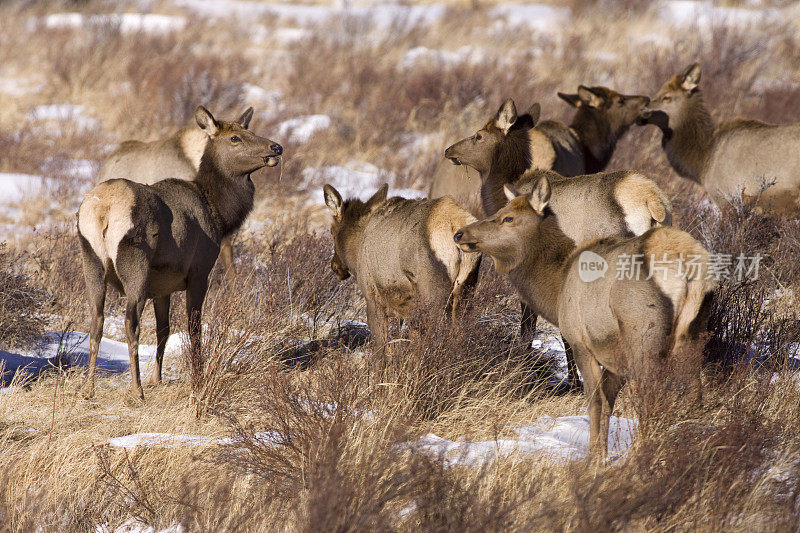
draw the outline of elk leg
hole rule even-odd
[[[589,448],[590,456],[593,460],[602,459],[607,451],[607,435],[603,443],[601,429],[602,404],[601,393],[601,370],[600,366],[588,350],[582,346],[575,346],[574,351],[576,363],[584,379],[584,390],[587,400],[587,407],[590,423],[590,435]]]
[[[529,347],[535,334],[537,320],[538,316],[534,313],[528,305],[521,301],[521,313],[520,336],[521,340]]]
[[[190,276],[187,284],[186,299],[186,306],[191,355],[190,359],[193,365],[198,363],[202,366],[201,343],[201,336],[202,324],[201,320],[202,308],[208,285],[207,277],[198,275]],[[193,370],[200,370],[202,367],[198,367]]]
[[[481,261],[481,254],[468,254],[462,253],[460,268],[453,290],[448,301],[447,313],[450,315],[451,321],[455,321],[457,314],[461,307],[463,301],[467,295],[471,293],[476,284]]]
[[[380,360],[382,361],[386,354],[388,333],[388,320],[386,314],[376,303],[372,297],[366,297],[367,304],[366,307],[368,325],[370,330],[373,346],[373,350]]]
[[[82,391],[83,397],[90,398],[94,395],[96,365],[99,348],[103,333],[104,321],[104,307],[106,292],[105,271],[100,260],[85,239],[81,237],[83,271],[92,315],[90,333],[90,350],[87,376]]]
[[[149,383],[152,387],[161,383],[162,379],[162,371],[163,359],[166,343],[170,333],[169,317],[170,307],[170,295],[159,297],[153,299],[154,310],[156,322],[157,346],[156,357]]]
[[[578,374],[578,370],[576,365],[572,348],[562,335],[562,341],[565,348],[565,356],[567,365],[569,386],[572,391],[580,391],[582,388],[582,384]]]
[[[225,268],[228,269],[232,269],[234,266],[233,254],[232,249],[232,242],[234,236],[230,235],[221,239],[220,246],[220,250],[219,255]]]
[[[624,384],[624,378],[612,373],[603,368],[601,380],[603,407],[601,422],[601,435],[605,435],[605,451],[607,452],[610,417],[613,412],[615,402],[619,392]]]
[[[125,326],[129,349],[130,367],[132,378],[132,396],[144,399],[139,368],[138,348],[139,344],[141,315],[146,301],[150,260],[150,251],[131,237],[125,237],[118,246],[115,262],[118,277],[122,283],[127,300]]]
[[[131,392],[133,396],[143,400],[144,398],[141,382],[138,353],[140,334],[140,327],[141,317],[146,299],[143,297],[135,300],[129,295],[126,310],[125,326],[128,343],[130,364],[130,370],[132,378],[132,383]]]

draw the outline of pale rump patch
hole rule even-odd
[[[556,153],[551,140],[542,132],[532,128],[529,132],[529,140],[531,160],[531,168],[552,169],[555,162]]]
[[[179,140],[181,148],[185,157],[194,167],[195,171],[199,169],[201,160],[208,141],[208,135],[198,128],[191,127],[183,129],[179,132]]]
[[[134,195],[125,182],[121,181],[102,182],[87,194],[79,209],[79,221],[78,228],[80,233],[88,242],[103,263],[110,259],[115,262],[119,243],[133,226],[131,215],[135,199]]]
[[[472,223],[476,220],[473,216],[459,206],[449,197],[442,197],[435,205],[431,211],[426,223],[430,247],[436,257],[446,268],[450,279],[455,282],[461,277],[466,278],[469,272],[462,275],[462,252],[454,241],[453,236],[458,229]]]
[[[672,213],[671,203],[661,189],[650,179],[640,174],[632,173],[619,181],[615,186],[614,195],[616,201],[623,211],[625,218],[625,222],[629,230],[636,235],[640,235],[654,227],[671,225]]]
[[[647,238],[642,249],[646,261],[657,260],[660,269],[651,270],[652,277],[661,292],[671,300],[675,314],[675,337],[678,338],[685,334],[698,311],[706,294],[714,289],[715,281],[706,279],[709,261],[709,255],[706,249],[687,233],[673,228],[657,228]],[[696,263],[696,268],[688,266]]]

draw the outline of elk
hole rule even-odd
[[[636,379],[654,370],[670,368],[670,364],[693,365],[697,362],[687,355],[686,345],[696,342],[706,328],[715,282],[708,278],[709,253],[687,233],[671,227],[653,228],[641,235],[629,238],[609,237],[577,245],[561,229],[559,217],[550,206],[551,184],[545,175],[533,185],[530,195],[520,196],[510,185],[504,187],[509,202],[493,216],[460,229],[453,238],[465,252],[480,252],[491,256],[499,273],[506,274],[520,296],[532,310],[558,326],[573,350],[575,361],[583,376],[590,420],[590,450],[593,457],[606,456],[608,441],[608,424],[618,392],[627,379]],[[627,277],[611,274],[625,257],[643,257],[640,275]],[[579,268],[587,256],[609,267],[598,276],[587,277]],[[700,369],[690,365],[691,384],[695,393],[700,394]],[[681,259],[693,257],[699,267],[689,270],[682,265]]]
[[[551,120],[538,123],[541,108],[537,102],[525,114],[518,116],[514,100],[507,99],[492,118],[475,134],[452,145],[445,152],[445,158],[457,165],[466,165],[478,171],[481,182],[485,182],[492,172],[510,176],[512,181],[526,170],[532,168],[550,169],[566,177],[599,172],[606,167],[621,136],[639,119],[641,111],[649,101],[648,96],[624,95],[603,87],[591,87],[579,86],[577,94],[557,94],[578,110],[570,126]],[[458,190],[456,185],[445,188],[445,174],[436,174],[431,190]]]
[[[255,135],[237,123],[217,122],[208,110],[201,106],[196,109],[195,118],[200,130],[207,138],[194,180],[166,179],[147,185],[124,179],[112,179],[100,183],[87,193],[78,209],[77,222],[85,280],[92,313],[90,337],[90,361],[84,395],[90,398],[94,391],[96,361],[103,332],[105,294],[109,283],[126,296],[125,327],[129,351],[133,396],[144,399],[139,372],[138,349],[141,315],[147,298],[152,298],[156,317],[157,347],[156,362],[150,380],[151,386],[160,383],[164,349],[170,329],[169,318],[170,297],[173,292],[185,290],[190,343],[193,353],[199,355],[201,312],[208,285],[208,277],[220,251],[221,240],[238,229],[252,209],[255,189],[249,174],[263,167],[276,165],[283,148],[275,142]]]
[[[475,254],[465,254],[453,243],[452,236],[457,229],[476,220],[450,197],[431,200],[413,200],[396,197],[387,199],[388,185],[384,185],[366,202],[354,198],[343,201],[338,191],[327,183],[323,189],[325,201],[332,214],[331,232],[334,244],[334,253],[331,264],[332,270],[343,281],[352,274],[366,301],[367,320],[374,344],[382,354],[386,346],[388,331],[387,321],[390,315],[402,318],[409,317],[418,306],[431,306],[445,309],[454,317],[465,292],[475,277],[479,256]]]
[[[196,177],[208,138],[205,132],[195,125],[190,125],[165,138],[151,142],[144,142],[133,140],[125,141],[104,160],[98,175],[98,182],[121,178],[144,184],[151,185],[158,181],[170,178],[192,180]],[[220,255],[224,264],[228,267],[233,265],[232,243],[230,237],[226,237],[222,240]],[[250,107],[234,123],[248,130],[254,109]],[[232,123],[220,122],[225,126]]]
[[[507,201],[503,191],[504,186],[512,183],[521,190],[529,190],[539,177],[548,176],[553,185],[552,207],[562,221],[562,230],[576,242],[607,236],[631,236],[641,234],[655,226],[671,225],[672,210],[670,201],[654,182],[640,173],[633,171],[590,174],[566,178],[553,171],[535,168],[526,171],[522,148],[526,140],[517,132],[525,130],[530,119],[525,118],[523,127],[519,129],[515,106],[512,100],[507,100],[482,132],[451,147],[445,152],[445,156],[458,159],[459,163],[479,168],[481,172],[480,194],[483,212],[489,217],[497,212]],[[534,331],[537,318],[523,303],[521,328],[523,339],[527,340]],[[576,388],[579,382],[568,344],[567,359],[571,385]],[[539,113],[533,113],[529,115],[535,120]],[[645,100],[639,100],[637,105],[643,104]],[[509,133],[502,135],[504,128]],[[627,97],[632,101],[638,97]]]
[[[642,113],[640,124],[653,124],[662,131],[662,146],[670,164],[680,176],[692,180],[704,188],[718,206],[722,206],[739,194],[747,201],[758,197],[764,207],[791,217],[800,216],[800,124],[774,125],[752,120],[734,119],[715,126],[698,87],[701,75],[701,67],[696,63],[668,79]]]

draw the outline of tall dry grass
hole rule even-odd
[[[179,523],[191,531],[316,530],[536,530],[719,531],[796,530],[800,524],[800,391],[785,367],[798,334],[797,296],[800,285],[798,224],[737,203],[718,213],[697,186],[678,178],[667,165],[654,128],[633,128],[620,142],[609,168],[638,168],[657,180],[674,202],[676,223],[716,252],[765,255],[760,278],[752,283],[722,283],[711,319],[713,334],[704,356],[702,409],[687,410],[681,388],[664,379],[652,387],[625,388],[617,413],[638,418],[641,426],[632,449],[624,457],[598,466],[521,457],[474,467],[449,467],[446,458],[423,455],[407,445],[426,433],[479,440],[513,437],[511,430],[543,415],[582,414],[583,397],[558,395],[550,388],[550,363],[515,346],[518,306],[507,284],[486,264],[472,305],[453,326],[436,310],[425,310],[404,330],[392,328],[392,355],[378,366],[364,342],[364,305],[352,281],[339,283],[329,270],[331,247],[325,209],[310,200],[321,184],[301,178],[304,168],[364,159],[394,174],[392,185],[425,188],[444,147],[484,122],[507,96],[523,108],[541,101],[544,117],[569,121],[573,112],[554,93],[600,83],[627,93],[652,94],[664,80],[697,59],[703,65],[703,92],[716,120],[742,116],[779,122],[798,121],[797,84],[770,82],[798,69],[797,38],[790,23],[759,28],[676,29],[671,47],[627,37],[628,28],[658,29],[653,7],[644,2],[567,2],[577,16],[557,34],[522,31],[492,32],[488,3],[452,7],[438,26],[410,28],[401,23],[378,35],[367,24],[349,19],[327,22],[298,43],[260,42],[243,22],[198,20],[177,33],[128,35],[112,25],[91,30],[47,28],[37,17],[63,10],[91,13],[133,10],[137,5],[90,1],[37,5],[16,1],[0,6],[5,28],[0,34],[0,75],[26,77],[41,85],[40,90],[4,100],[0,112],[0,171],[45,174],[59,184],[46,192],[46,203],[29,202],[27,221],[38,230],[14,239],[3,289],[20,287],[25,297],[11,315],[19,340],[47,328],[87,330],[88,317],[72,216],[88,180],[69,173],[70,159],[100,160],[123,138],[153,139],[183,126],[198,102],[222,116],[236,116],[246,104],[256,106],[253,130],[269,135],[282,119],[323,112],[334,124],[305,143],[288,143],[282,168],[256,174],[257,208],[236,242],[236,276],[215,270],[204,312],[203,370],[193,378],[181,355],[169,354],[167,384],[147,390],[144,405],[125,403],[128,375],[105,376],[93,401],[80,399],[81,369],[61,369],[0,400],[0,522],[7,531],[79,531],[136,520],[159,528]],[[108,445],[108,438],[139,432],[187,433],[232,440],[217,446],[121,449]],[[88,129],[31,120],[30,109],[45,104],[79,104],[100,126]],[[403,64],[413,47],[456,51],[465,45],[480,53],[450,61]],[[185,331],[184,296],[174,295],[172,327]],[[107,305],[108,326],[122,315],[122,298],[111,290]],[[277,106],[252,96],[249,85],[281,92]],[[149,305],[143,323],[143,342],[156,343]],[[284,22],[264,19],[261,23],[268,39]],[[180,13],[182,8],[153,2],[152,9]],[[17,341],[0,334],[4,349]]]

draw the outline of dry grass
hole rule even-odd
[[[425,188],[444,147],[477,127],[510,95],[521,109],[541,101],[544,117],[569,121],[572,112],[554,94],[583,84],[605,84],[622,92],[652,94],[665,79],[696,59],[703,65],[702,87],[716,120],[742,116],[778,122],[800,121],[797,26],[684,28],[665,35],[651,2],[549,2],[573,8],[573,24],[555,33],[493,30],[489,2],[453,3],[439,25],[410,27],[397,20],[391,31],[376,32],[358,19],[330,20],[296,43],[276,37],[288,23],[265,16],[244,22],[204,19],[176,32],[128,34],[118,27],[47,28],[40,17],[60,10],[97,13],[134,11],[137,2],[9,2],[0,7],[0,78],[22,79],[40,89],[3,98],[0,115],[0,171],[46,175],[44,192],[19,206],[20,219],[0,220],[9,243],[0,256],[0,349],[17,348],[46,330],[89,328],[73,217],[82,192],[92,180],[71,172],[72,159],[100,160],[123,138],[153,139],[184,125],[199,102],[222,117],[234,117],[248,104],[256,107],[253,129],[272,138],[279,121],[304,114],[327,113],[333,125],[304,143],[287,143],[283,167],[256,173],[257,208],[236,240],[237,276],[215,270],[204,310],[204,371],[191,377],[181,356],[166,362],[179,378],[147,391],[144,405],[125,402],[128,374],[100,378],[94,401],[80,398],[81,369],[59,370],[0,400],[0,530],[83,531],[136,519],[159,528],[179,523],[191,531],[327,530],[474,531],[736,531],[797,530],[800,525],[800,389],[785,368],[791,344],[799,342],[800,230],[797,220],[784,220],[737,203],[722,212],[713,209],[699,188],[677,177],[667,165],[654,128],[633,128],[619,144],[609,168],[637,168],[656,179],[674,202],[676,223],[716,252],[765,255],[757,282],[722,284],[712,316],[713,335],[705,353],[703,409],[686,412],[679,387],[666,380],[647,390],[624,389],[617,412],[641,421],[634,447],[622,459],[598,465],[529,459],[449,468],[443,459],[410,452],[402,445],[432,431],[445,438],[495,439],[540,416],[583,414],[582,396],[558,396],[547,388],[548,364],[513,347],[519,308],[505,281],[485,264],[472,305],[453,326],[435,312],[415,317],[408,332],[392,329],[393,349],[387,361],[374,361],[363,341],[364,305],[352,281],[338,282],[329,269],[331,245],[317,182],[304,183],[303,169],[363,159],[393,174],[393,186]],[[228,445],[124,450],[108,446],[108,438],[138,432],[184,433],[234,439]],[[98,127],[77,127],[71,120],[39,121],[30,118],[33,107],[50,104],[79,104]],[[475,52],[454,60],[402,64],[408,50],[418,47],[456,52],[468,45]],[[120,319],[122,298],[112,291],[107,302],[107,334],[124,341],[110,325]],[[183,295],[174,296],[172,330],[186,330]],[[154,323],[149,305],[143,321],[143,342],[155,344]],[[150,3],[153,13],[187,14],[183,8],[167,1]],[[281,434],[275,443],[253,437],[257,434]],[[189,400],[193,388],[202,415]]]

